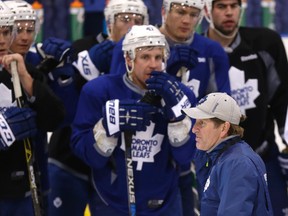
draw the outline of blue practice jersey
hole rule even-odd
[[[102,117],[102,110],[107,100],[117,99],[122,100],[127,99],[140,100],[145,92],[134,85],[127,77],[127,75],[118,74],[116,75],[104,75],[90,81],[84,85],[81,92],[76,115],[73,123],[72,146],[74,152],[92,168],[94,184],[99,194],[106,203],[113,207],[118,211],[128,215],[128,199],[126,183],[126,172],[124,154],[125,146],[121,139],[121,134],[118,138],[118,142],[117,146],[110,157],[104,156],[94,147],[95,141],[93,131],[94,126]],[[169,142],[167,132],[168,120],[165,119],[161,111],[153,115],[149,125],[145,131],[139,131],[134,134],[132,138],[132,153],[137,215],[158,215],[169,206],[178,189],[178,182],[179,172],[177,164],[185,164],[192,160],[195,149],[194,137],[190,130],[190,136],[181,147],[173,147]],[[193,105],[195,98],[191,90],[183,85],[181,87]],[[148,204],[154,202],[163,203],[160,209],[149,208]]]
[[[180,77],[182,83],[189,87],[194,92],[195,96],[199,99],[203,97],[207,94],[213,92],[225,92],[230,94],[230,85],[228,73],[230,66],[228,57],[224,50],[219,43],[205,37],[196,33],[195,34],[191,44],[187,45],[194,49],[198,54],[198,64],[193,68],[189,70]],[[122,74],[126,72],[125,61],[123,56],[122,45],[122,40],[120,40],[115,47],[113,53],[112,61],[110,70],[110,74],[120,73]]]

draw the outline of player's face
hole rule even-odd
[[[186,41],[192,34],[194,32],[200,16],[200,10],[196,8],[178,4],[172,4],[171,8],[166,17],[165,24],[165,28],[166,32],[170,38],[178,42]]]
[[[11,47],[10,45],[10,50],[15,53],[18,53],[24,55],[26,54],[34,41],[36,32],[35,31],[35,22],[31,20],[32,21],[17,21],[16,24],[16,35],[14,40],[13,41]]]
[[[238,0],[219,0],[214,3],[212,11],[212,17],[215,28],[223,34],[228,36],[232,35],[237,28],[240,20],[241,8],[239,4],[238,5]]]
[[[116,15],[115,14],[115,18],[113,28],[111,28],[111,36],[113,40],[114,41],[116,42],[120,40],[128,31],[133,25],[143,25],[144,19],[142,15],[129,13],[120,13]]]
[[[11,43],[12,37],[12,27],[8,27],[4,26],[6,27],[2,26],[4,27],[0,27],[0,56],[4,56],[4,55],[8,54],[9,47]]]
[[[163,55],[163,47],[146,47],[141,49],[141,48],[136,51],[136,57],[134,61],[134,68],[132,74],[131,74],[133,82],[141,88],[146,90],[146,86],[145,81],[149,78],[152,71],[161,71],[162,69]]]
[[[197,119],[192,129],[192,131],[196,136],[196,147],[200,150],[206,151],[210,149],[223,138],[223,128],[225,124],[225,123],[222,124],[216,127],[215,123],[212,120],[208,119]]]

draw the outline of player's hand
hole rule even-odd
[[[167,65],[166,69],[167,73],[168,73],[175,76],[181,68],[182,67],[186,67],[184,68],[190,69],[194,68],[198,63],[198,53],[194,49],[189,46],[185,45],[178,45],[180,46],[175,46],[170,48],[170,56],[168,60],[167,61]]]
[[[100,73],[107,73],[109,72],[112,59],[112,55],[114,47],[115,47],[116,43],[108,39],[104,41],[103,42],[93,46],[89,51],[89,55],[96,68],[98,69]]]
[[[87,51],[88,50],[85,50],[79,53],[77,58],[73,63],[73,65],[78,71],[81,76],[88,81],[98,77],[99,75],[109,73],[112,59],[112,55],[115,44],[113,41],[107,39],[107,40],[95,45]]]
[[[32,110],[29,108],[10,107],[6,107],[4,108],[0,108],[0,136],[1,134],[0,141],[0,150],[2,149],[6,149],[14,143],[14,141],[18,140],[22,140],[25,138],[31,137],[35,136],[37,131],[36,122],[36,113]]]
[[[156,113],[158,109],[151,105],[133,100],[108,100],[103,110],[103,125],[106,131],[109,136],[113,135],[121,131],[145,131],[150,122],[152,118],[152,114]]]
[[[65,59],[70,55],[71,45],[71,43],[70,42],[65,40],[52,37],[49,38],[45,40],[44,41],[41,47],[41,49],[44,53],[44,56],[50,58],[54,58],[56,61],[61,62]]]
[[[164,109],[169,120],[173,121],[171,120],[178,118],[183,115],[181,112],[182,109],[186,107],[187,108],[191,106],[191,104],[187,97],[180,87],[181,83],[180,82],[176,80],[176,78],[168,74],[163,72],[153,71],[150,78],[146,80],[147,87],[149,91],[155,92],[157,94],[161,96],[164,101]]]

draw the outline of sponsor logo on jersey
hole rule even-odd
[[[206,58],[204,57],[198,57],[198,62],[201,63],[205,63],[206,62]]]
[[[242,62],[254,60],[258,58],[259,57],[255,54],[251,54],[247,56],[241,56],[240,58]]]

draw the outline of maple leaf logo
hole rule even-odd
[[[0,83],[0,99],[1,97],[0,103],[0,107],[7,107],[16,106],[16,101],[12,102],[12,94],[10,89],[2,83]]]
[[[131,147],[132,153],[132,157],[133,161],[137,161],[137,165],[136,170],[142,170],[143,164],[144,163],[153,163],[154,161],[154,156],[161,150],[161,146],[164,136],[165,135],[160,134],[156,134],[152,137],[155,126],[155,123],[151,122],[146,131],[138,131],[132,138],[132,143]],[[125,151],[125,147],[123,143],[121,145],[121,149]],[[142,138],[145,137],[145,139]]]
[[[237,68],[232,66],[229,70],[229,75],[231,91],[231,95],[237,102],[240,107],[242,114],[246,114],[246,110],[248,109],[255,108],[256,106],[254,102],[256,99],[260,94],[258,90],[258,80],[256,79],[248,79],[246,83],[245,82],[245,72],[242,70],[237,69]]]

